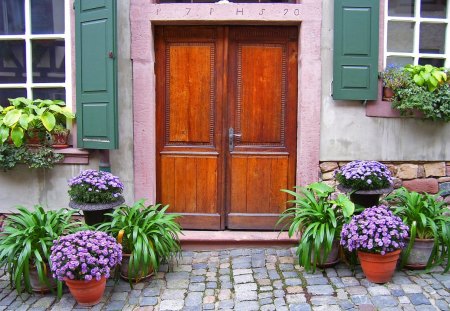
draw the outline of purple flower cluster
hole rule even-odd
[[[124,188],[118,177],[108,172],[93,170],[84,170],[77,176],[69,180],[68,184],[70,188],[69,193],[71,199],[78,203],[108,203],[116,201],[120,198]]]
[[[111,269],[122,262],[122,247],[114,238],[103,232],[87,230],[64,236],[53,242],[50,259],[53,277],[63,281],[64,278],[80,280],[91,280],[93,279],[100,280],[102,276],[109,277]]]
[[[351,222],[343,226],[341,233],[341,244],[350,251],[356,250],[360,250],[371,253],[379,253],[382,255],[395,250],[404,248],[405,245],[404,240],[408,235],[409,227],[402,222],[400,217],[396,216],[390,211],[388,207],[383,205],[365,209],[360,215],[353,216]]]
[[[375,161],[366,161],[356,160],[358,161],[353,161],[336,170],[334,173],[336,179],[342,186],[356,190],[372,190],[386,188],[392,186],[392,175],[388,168],[382,163]]]

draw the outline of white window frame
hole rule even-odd
[[[8,89],[15,88],[26,89],[27,98],[32,98],[32,88],[52,88],[56,87],[65,89],[66,106],[71,110],[72,104],[72,55],[71,32],[71,13],[72,5],[70,0],[64,0],[64,19],[65,29],[63,34],[31,34],[31,0],[25,0],[25,34],[21,35],[0,35],[0,40],[25,40],[26,62],[26,83],[14,83],[0,84],[0,89]],[[32,40],[36,39],[62,39],[65,43],[65,82],[61,83],[33,83],[32,56]]]
[[[420,18],[421,0],[414,0],[414,17],[396,17],[388,15],[389,8],[388,4],[389,0],[385,0],[384,21],[384,51],[383,68],[385,68],[387,63],[387,57],[391,56],[412,57],[414,61],[413,64],[417,65],[420,58],[426,58],[445,59],[444,67],[450,67],[450,2],[447,0],[447,7],[446,18]],[[388,21],[414,22],[414,36],[413,51],[412,53],[404,52],[387,52],[388,28]],[[419,53],[420,29],[420,23],[431,23],[446,24],[445,45],[445,54],[441,54]]]

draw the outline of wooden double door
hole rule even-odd
[[[160,26],[155,29],[156,68],[157,201],[170,205],[169,211],[182,214],[181,225],[186,229],[208,229],[212,230],[239,229],[273,230],[279,215],[286,207],[287,195],[279,190],[293,187],[295,182],[297,110],[297,69],[298,27],[214,26]]]

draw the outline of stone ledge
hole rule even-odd
[[[183,250],[203,250],[220,249],[237,248],[260,247],[270,246],[271,247],[277,247],[296,246],[300,238],[296,237],[290,238],[289,237],[286,231],[281,233],[272,231],[268,232],[244,231],[204,231],[182,230],[183,235],[180,235],[180,241]]]
[[[64,160],[59,164],[89,164],[89,158],[90,152],[87,150],[75,148],[70,147],[72,148],[54,149],[55,154],[56,153],[63,154],[64,156]]]

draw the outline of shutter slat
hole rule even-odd
[[[379,0],[335,0],[334,17],[334,48],[333,83],[333,98],[345,100],[372,100],[377,99],[378,85],[378,49],[379,45],[378,41],[379,29]]]
[[[118,149],[118,124],[117,101],[117,69],[116,50],[116,0],[75,0],[75,15],[76,31],[75,35],[76,55],[76,79],[78,147],[90,149]]]

